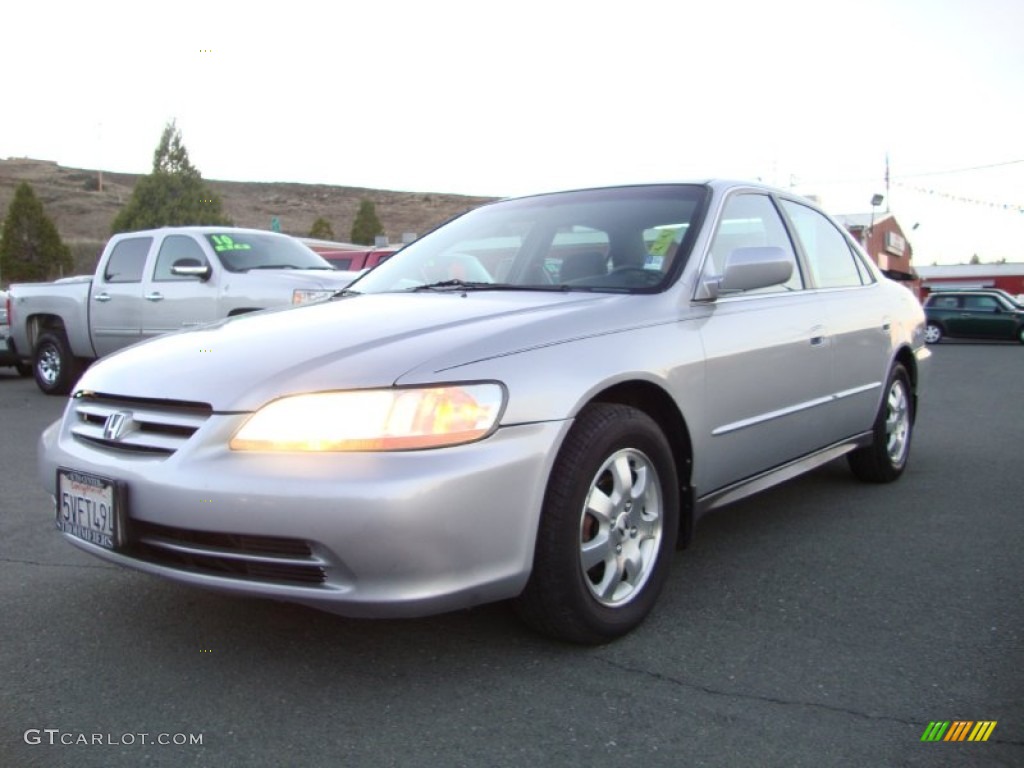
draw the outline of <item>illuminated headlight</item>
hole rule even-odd
[[[316,393],[292,396],[273,401],[259,409],[240,427],[230,442],[231,449],[254,451],[371,451],[410,450],[456,445],[482,439],[494,429],[504,406],[505,390],[497,383]]]
[[[295,289],[293,292],[292,304],[297,305],[324,300],[331,297],[336,291],[332,290],[318,289]]]

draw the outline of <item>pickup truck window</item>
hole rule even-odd
[[[334,270],[332,266],[312,250],[293,238],[266,233],[245,233],[209,234],[205,236],[211,248],[217,255],[225,268],[232,272],[243,272],[253,269],[313,269]]]
[[[165,238],[160,248],[154,272],[154,281],[181,281],[196,280],[196,277],[176,275],[171,272],[173,265],[180,260],[189,260],[192,266],[207,266],[207,259],[200,244],[191,237],[182,235],[172,235]]]
[[[123,239],[115,245],[107,261],[103,277],[104,281],[110,283],[128,283],[141,282],[148,253],[152,243],[152,237],[141,237]]]

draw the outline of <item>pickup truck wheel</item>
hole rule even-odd
[[[57,332],[43,333],[36,342],[33,371],[37,385],[47,395],[60,395],[69,393],[76,382],[81,372],[79,363],[72,353],[64,334]]]
[[[32,375],[33,369],[32,365],[25,363],[16,363],[15,368],[17,373],[22,377],[27,377]]]
[[[563,640],[585,644],[604,643],[621,636],[640,624],[652,609],[668,573],[678,533],[679,493],[674,461],[667,440],[655,422],[643,412],[629,406],[599,403],[586,407],[576,419],[554,464],[542,509],[531,576],[515,605],[520,616],[538,631]]]

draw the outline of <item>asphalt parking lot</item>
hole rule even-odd
[[[842,461],[717,513],[701,524],[693,547],[677,554],[668,586],[654,615],[634,634],[600,649],[556,645],[525,630],[504,604],[416,621],[356,621],[283,604],[219,596],[107,565],[72,548],[53,530],[51,504],[35,477],[35,444],[41,430],[60,415],[63,401],[41,395],[33,384],[0,367],[0,766],[583,766],[1024,766],[1024,406],[1024,348],[1016,344],[945,343],[935,347],[930,385],[923,400],[909,470],[894,486],[869,486],[855,482]],[[987,743],[921,742],[930,721],[997,721]]]

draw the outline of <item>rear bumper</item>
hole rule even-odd
[[[0,365],[12,365],[22,362],[22,357],[18,354],[13,337],[10,336],[6,328],[0,330]]]

